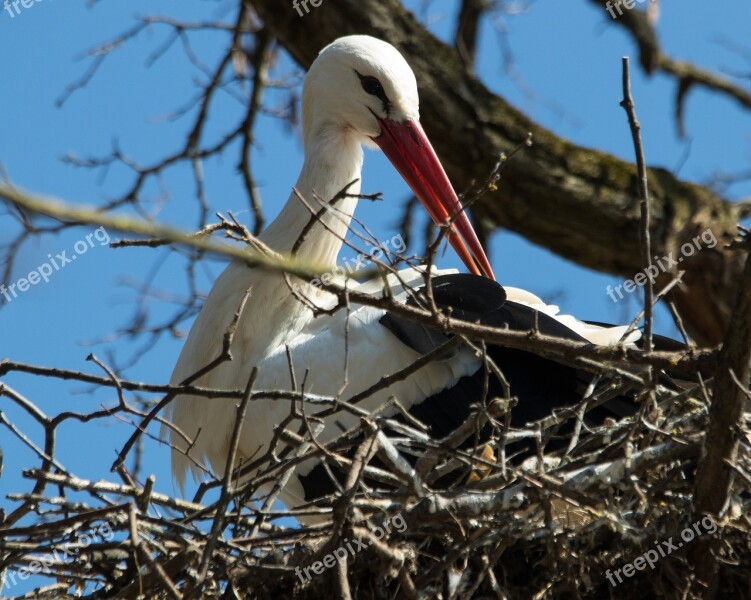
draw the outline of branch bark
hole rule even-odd
[[[639,242],[639,209],[636,166],[599,151],[579,147],[540,127],[469,74],[456,50],[436,39],[396,0],[346,0],[327,4],[325,10],[313,10],[301,18],[294,10],[280,9],[275,0],[253,0],[251,6],[296,61],[307,69],[322,47],[343,34],[366,33],[384,39],[399,48],[415,72],[420,90],[422,121],[455,187],[463,190],[473,181],[483,181],[502,151],[510,152],[534,132],[535,145],[507,162],[498,189],[485,195],[474,207],[475,218],[519,233],[529,240],[586,267],[631,278],[642,269]],[[699,344],[717,344],[724,338],[742,269],[742,261],[723,246],[734,237],[739,209],[704,187],[679,180],[664,169],[649,169],[652,248],[658,256],[679,255],[681,246],[710,227],[718,242],[713,248],[706,247],[681,263],[685,285],[670,292],[691,334]],[[670,274],[664,273],[657,279],[657,291],[670,280]],[[503,282],[503,264],[497,268]]]
[[[672,58],[661,50],[656,32],[649,20],[648,12],[645,10],[614,7],[612,1],[604,0],[589,0],[604,9],[603,14],[609,14],[614,24],[624,27],[630,34],[638,47],[640,64],[646,73],[662,72],[676,78],[680,84],[677,100],[676,114],[679,118],[678,128],[681,129],[680,116],[682,112],[682,104],[689,87],[696,85],[723,94],[734,100],[745,109],[751,109],[751,92],[735,84],[728,78],[699,67],[689,62]]]
[[[751,251],[746,258],[742,284],[728,332],[718,359],[718,368],[715,379],[709,417],[709,428],[697,471],[695,490],[695,509],[697,514],[710,514],[718,523],[724,517],[731,494],[735,472],[733,468],[737,456],[741,436],[744,403],[747,399],[746,385],[751,375]],[[691,555],[698,581],[707,586],[702,594],[706,598],[714,597],[717,585],[719,537],[699,540]],[[746,231],[743,236],[747,253],[751,248],[751,239]]]
[[[489,5],[488,0],[462,0],[460,11],[458,16],[454,40],[454,45],[458,52],[461,59],[464,63],[466,68],[469,72],[473,72],[476,56],[478,32],[480,20],[483,14],[488,9]]]

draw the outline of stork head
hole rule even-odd
[[[303,87],[303,126],[307,153],[309,141],[331,130],[347,132],[369,147],[379,146],[402,176],[439,227],[451,222],[447,238],[465,264],[472,272],[493,278],[492,269],[472,227],[419,121],[419,103],[416,80],[413,72],[399,51],[390,44],[369,36],[356,35],[339,38],[323,49],[310,68]]]

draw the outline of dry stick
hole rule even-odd
[[[496,419],[510,411],[510,402],[496,398],[490,401],[485,409],[478,405],[470,414],[465,421],[449,434],[438,440],[439,447],[433,452],[427,451],[416,461],[415,468],[419,476],[424,477],[434,470],[440,460],[441,452],[445,452],[447,448],[455,450],[467,439],[474,434],[491,419]]]
[[[295,187],[292,192],[302,204],[311,212],[311,216],[296,240],[291,251],[291,256],[296,256],[300,248],[315,225],[320,224],[328,231],[333,233],[329,227],[323,221],[323,217],[331,211],[336,204],[344,198],[352,196],[349,192],[350,187],[360,180],[356,178],[351,181],[327,203],[324,201],[320,201],[321,207],[316,211]]]
[[[135,504],[131,503],[129,507],[129,522],[130,542],[135,554],[143,557],[149,565],[152,571],[161,582],[171,598],[175,600],[182,600],[183,597],[177,589],[162,566],[153,559],[149,550],[143,547],[140,540],[138,532],[138,519]],[[137,576],[140,580],[142,574],[138,572]]]
[[[653,297],[651,302],[652,308],[660,301],[676,286],[681,283],[685,271],[679,271],[668,284],[664,287]],[[619,343],[623,343],[637,327],[638,323],[641,321],[645,314],[644,307],[635,316],[629,324],[626,330],[619,340]],[[685,337],[686,345],[689,351],[692,349],[687,335]]]
[[[703,451],[697,469],[694,506],[696,513],[711,514],[716,522],[726,512],[731,494],[734,470],[730,466],[735,462],[738,450],[743,416],[743,407],[746,396],[744,389],[736,381],[747,383],[751,374],[751,252],[748,253],[737,302],[733,312],[726,337],[720,352],[709,414],[709,426]],[[713,597],[718,583],[717,575],[719,566],[716,556],[719,549],[719,539],[699,539],[692,549],[691,559],[698,580],[707,587],[703,590],[705,598]],[[742,239],[748,252],[751,248],[751,237],[745,231]]]
[[[640,246],[642,263],[644,272],[650,273],[649,269],[652,265],[651,260],[650,217],[647,173],[643,146],[640,133],[641,127],[637,117],[631,91],[629,57],[623,56],[622,61],[623,68],[622,75],[623,99],[620,103],[627,114],[634,146],[638,177],[637,176],[640,214]],[[652,351],[653,301],[653,282],[651,276],[647,276],[644,286],[644,348],[648,351]],[[644,396],[648,401],[643,402],[639,408],[639,418],[635,421],[629,437],[634,436],[639,422],[642,421],[649,407],[655,405],[655,389],[657,385],[657,371],[650,366],[647,371],[650,384]]]
[[[100,520],[105,520],[113,523],[118,522],[117,515],[124,512],[129,504],[121,504],[92,509],[85,505],[79,505],[74,510],[82,511],[77,514],[52,521],[48,520],[43,523],[35,523],[26,527],[3,528],[5,543],[12,538],[16,538],[20,536],[27,536],[38,535],[43,532],[55,530],[62,530],[66,532],[72,532],[85,524]],[[49,498],[42,496],[36,499],[45,498],[44,501],[52,503]],[[22,494],[27,497],[32,494]],[[9,497],[17,495],[9,494]]]
[[[246,115],[243,124],[241,155],[238,168],[242,176],[244,185],[249,198],[254,217],[254,234],[257,235],[263,230],[264,220],[259,193],[253,177],[250,164],[251,160],[251,150],[253,139],[253,133],[256,117],[261,107],[261,97],[265,88],[267,72],[272,52],[273,39],[268,29],[263,28],[256,35],[256,46],[254,54],[252,91]]]
[[[226,508],[234,492],[231,483],[242,427],[254,383],[258,374],[258,369],[254,366],[249,377],[244,396],[237,410],[236,422],[232,435],[222,485],[220,498],[216,506],[216,512],[209,538],[205,546],[198,571],[197,582],[188,597],[195,597],[194,593],[200,592],[201,587],[206,578],[215,545],[224,525]]]
[[[56,444],[56,426],[47,416],[30,401],[0,381],[0,397],[7,396],[24,409],[43,426],[45,440],[44,449],[40,449],[9,421],[5,417],[0,410],[0,422],[10,429],[17,437],[34,451],[42,460],[41,473],[50,473],[54,466],[63,472],[67,472],[54,457]],[[19,520],[31,510],[34,502],[24,501],[22,505],[17,508],[3,520],[3,526],[8,527]],[[46,485],[38,477],[31,493],[37,495],[42,495]]]
[[[257,514],[256,521],[249,535],[250,538],[255,538],[273,504],[276,500],[279,494],[287,485],[290,479],[295,472],[296,463],[289,461],[285,461],[280,464],[281,473],[273,480],[273,487],[269,493],[265,498],[264,502]],[[312,441],[303,440],[301,444],[294,451],[293,458],[304,458],[311,446],[312,446],[324,453],[325,451],[315,439],[323,431],[324,423],[317,423],[311,427],[308,425],[307,429]],[[300,434],[306,428],[306,424],[302,426]],[[259,480],[258,488],[261,485]]]
[[[45,367],[2,359],[0,363],[0,377],[11,371],[27,373],[39,376],[78,381],[108,387],[117,387],[116,383],[109,377],[102,377],[78,371],[49,367]],[[172,385],[151,384],[127,380],[119,379],[118,382],[123,390],[162,394],[178,394],[193,395],[208,398],[233,398],[240,401],[244,395],[244,390],[227,390],[206,388],[189,385]],[[300,397],[300,392],[276,390],[260,390],[252,392],[251,399],[262,398],[268,398],[279,400],[297,401]],[[333,397],[306,393],[306,400],[323,404],[328,403],[333,404],[335,401]],[[60,420],[59,415],[53,419]]]
[[[334,520],[330,527],[331,534],[326,542],[318,550],[313,557],[305,562],[311,564],[317,560],[322,560],[324,556],[335,550],[338,545],[342,546],[342,533],[349,511],[352,507],[351,503],[357,492],[366,466],[378,449],[378,442],[375,436],[370,435],[363,442],[357,450],[353,458],[351,466],[344,485],[344,492],[336,501],[333,507]],[[337,568],[337,581],[339,585],[341,598],[351,600],[351,592],[347,576],[348,559],[346,555],[344,560],[338,561]]]
[[[657,368],[679,368],[688,369],[700,367],[711,368],[716,364],[715,350],[696,351],[689,356],[685,353],[644,351],[620,347],[601,347],[586,343],[569,341],[554,337],[499,329],[451,319],[443,315],[435,315],[423,309],[397,303],[388,298],[383,298],[354,290],[345,290],[336,283],[325,284],[320,287],[341,297],[347,294],[352,302],[378,308],[384,308],[413,321],[443,329],[451,328],[454,333],[462,334],[473,339],[502,344],[506,346],[525,350],[564,362],[573,355],[632,364],[650,364]],[[103,225],[109,229],[142,235],[168,237],[177,244],[201,249],[240,260],[249,265],[276,272],[284,272],[304,278],[316,277],[319,273],[310,265],[272,253],[249,253],[242,249],[220,245],[177,230],[121,216],[113,216],[88,207],[72,207],[31,197],[0,183],[0,199],[5,198],[31,212],[44,214],[55,219]]]
[[[311,265],[299,260],[293,261],[272,251],[258,240],[254,240],[253,249],[257,251],[252,253],[243,248],[219,243],[204,236],[196,236],[195,232],[188,232],[141,219],[135,219],[123,214],[115,214],[96,207],[65,204],[55,199],[43,198],[29,195],[0,181],[0,200],[4,200],[30,213],[43,215],[68,224],[96,224],[110,230],[137,236],[164,238],[179,246],[188,247],[218,255],[237,259],[249,265],[272,270],[278,272],[282,271],[306,277],[313,277],[319,272]]]
[[[112,370],[92,353],[90,353],[86,358],[87,361],[92,361],[103,369],[112,380],[117,392],[120,408],[125,409],[129,408],[124,398],[122,386],[119,379]]]
[[[352,596],[347,575],[347,564],[346,557],[344,561],[337,561],[336,571],[337,569],[337,581],[339,586],[340,596],[341,600],[352,600]]]
[[[10,421],[7,418],[1,410],[0,413],[0,425],[4,425],[22,442],[29,448],[44,462],[55,466],[55,467],[63,472],[67,472],[53,456],[47,453],[36,445],[36,444]]]
[[[232,360],[230,349],[239,320],[250,292],[249,288],[245,293],[231,322],[224,334],[222,350],[218,356],[205,366],[181,382],[181,385],[187,385],[195,381],[227,360]],[[112,471],[120,470],[123,466],[127,455],[135,443],[158,413],[174,399],[178,392],[170,392],[151,410],[128,440],[121,450],[111,468]]]
[[[118,484],[106,481],[92,481],[58,473],[50,473],[35,469],[22,470],[23,478],[40,479],[47,483],[63,488],[67,488],[76,492],[86,492],[94,496],[106,494],[112,494],[130,497],[136,500],[144,496],[144,490],[134,486]],[[150,502],[178,511],[191,512],[206,510],[206,507],[200,504],[176,498],[163,494],[152,492],[149,498]],[[8,525],[6,520],[4,527]]]
[[[230,239],[243,241],[248,244],[251,241],[238,237],[246,234],[247,230],[236,222],[232,222],[225,217],[219,212],[214,213],[221,221],[206,225],[191,235],[197,238],[208,238],[218,231],[224,231],[226,237]],[[142,247],[157,248],[166,245],[172,244],[174,240],[168,237],[152,237],[144,239],[129,239],[125,238],[110,242],[108,246],[111,249],[116,249],[134,247]]]
[[[623,71],[622,80],[623,90],[623,99],[620,104],[627,113],[635,151],[638,176],[638,189],[640,209],[640,235],[642,263],[646,271],[651,264],[650,217],[647,172],[642,141],[640,133],[641,127],[636,115],[635,107],[631,93],[629,58],[625,55],[622,59]],[[648,351],[652,349],[652,325],[653,315],[652,306],[653,284],[651,277],[647,277],[644,287],[645,347]]]

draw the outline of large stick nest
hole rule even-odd
[[[581,418],[586,408],[626,386],[632,389],[634,376],[615,368],[580,406],[558,413],[524,431],[506,429],[506,404],[498,398],[478,407],[465,428],[445,440],[434,440],[416,423],[404,424],[378,415],[364,418],[360,429],[323,446],[301,443],[287,458],[268,456],[259,476],[235,490],[229,481],[206,483],[192,503],[151,492],[151,481],[145,487],[101,481],[84,481],[49,464],[24,472],[39,488],[32,493],[11,494],[24,517],[2,530],[2,557],[8,590],[25,571],[45,574],[53,583],[24,597],[151,598],[192,597],[240,598],[323,598],[348,594],[355,598],[442,598],[619,597],[633,593],[643,597],[681,597],[692,587],[692,551],[704,543],[720,562],[719,591],[731,597],[748,597],[751,583],[751,452],[751,414],[746,412],[738,457],[732,466],[737,475],[728,509],[722,521],[696,513],[693,503],[694,475],[707,427],[709,390],[701,383],[681,391],[660,385],[644,398],[638,415],[588,431]],[[347,466],[348,478],[343,493],[295,511],[261,509],[248,499],[264,481],[281,483],[302,457],[314,454]],[[486,448],[456,449],[469,430],[486,423],[494,424],[493,458]],[[506,455],[505,446],[522,438],[532,441],[536,452],[523,462]],[[563,450],[550,451],[547,444],[567,421],[576,427]],[[457,467],[469,475],[446,490],[433,489],[436,481]],[[330,522],[302,527],[289,516],[313,517],[327,514]],[[205,500],[220,489],[230,492],[231,503]],[[404,458],[410,454],[421,457],[413,468]],[[376,456],[381,467],[365,466]]]

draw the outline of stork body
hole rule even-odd
[[[538,314],[554,330],[573,339],[588,339],[596,343],[613,343],[621,337],[624,328],[609,329],[585,324],[561,315],[529,293],[508,288],[504,300],[493,305],[494,290],[490,266],[452,189],[419,124],[415,77],[401,55],[390,45],[363,35],[341,38],[323,50],[306,77],[303,93],[304,166],[295,187],[303,198],[331,200],[350,183],[349,193],[357,195],[363,158],[361,145],[380,145],[436,221],[443,224],[449,216],[456,217],[447,238],[476,277],[443,280],[454,289],[484,276],[493,288],[482,292],[491,304],[485,312],[497,321]],[[254,366],[258,368],[255,390],[293,390],[289,356],[298,384],[305,379],[305,392],[346,399],[376,384],[383,376],[401,371],[425,353],[411,338],[410,327],[388,318],[384,310],[358,305],[317,317],[309,304],[329,309],[336,297],[308,282],[299,282],[299,293],[309,300],[305,304],[293,293],[283,275],[234,262],[218,277],[188,337],[170,381],[177,385],[220,355],[224,335],[248,289],[249,295],[238,322],[231,349],[233,358],[205,374],[194,384],[214,389],[243,390]],[[190,444],[175,431],[162,432],[171,438],[173,474],[182,488],[188,471],[198,478],[202,462],[222,474],[236,417],[236,400],[181,395],[167,408],[167,417],[192,440]],[[482,358],[464,346],[446,358],[427,365],[405,379],[370,396],[357,406],[372,412],[392,397],[429,418],[433,400],[440,399],[451,420],[461,419],[470,403],[479,401],[462,391],[482,369]],[[276,253],[289,254],[305,229],[306,234],[297,254],[325,269],[333,269],[357,202],[351,195],[341,200],[307,231],[311,212],[293,193],[281,213],[259,238]],[[251,403],[239,440],[238,463],[263,455],[272,440],[275,428],[290,412],[289,402],[258,398]],[[311,460],[301,465],[279,496],[290,507],[311,499],[310,475],[317,465]],[[534,412],[572,400],[573,387],[555,396],[555,387],[541,388],[532,381],[527,404]],[[318,440],[324,443],[357,423],[357,417],[342,411],[327,420]],[[424,281],[421,270],[408,269],[390,278],[390,287],[398,300],[408,300],[402,284],[418,286]],[[360,290],[378,293],[384,283],[381,279],[360,285]],[[528,377],[540,380],[543,375],[533,372]]]

